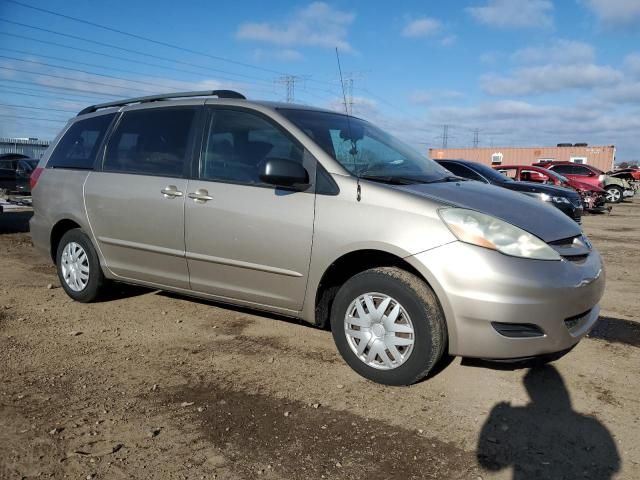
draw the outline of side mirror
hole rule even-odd
[[[306,188],[309,184],[309,175],[305,168],[300,163],[285,159],[276,158],[272,158],[266,160],[260,173],[260,179],[264,182],[275,186],[284,187],[294,187],[300,189]]]
[[[591,177],[596,176],[596,175],[593,171],[589,171],[588,176]]]

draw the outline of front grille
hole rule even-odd
[[[548,244],[558,252],[564,259],[576,262],[585,260],[588,256],[591,250],[591,247],[587,239],[582,235],[575,235],[577,236],[570,237],[548,242]]]
[[[570,331],[574,330],[582,324],[588,317],[592,309],[574,316],[566,318],[564,321],[566,328]]]
[[[531,338],[544,336],[544,332],[537,325],[529,324],[510,323],[498,322],[491,322],[491,324],[496,331],[505,337],[514,338]]]

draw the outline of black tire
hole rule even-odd
[[[398,386],[412,384],[426,377],[442,357],[447,343],[447,334],[446,323],[438,300],[435,294],[425,282],[413,274],[395,267],[379,267],[362,272],[349,279],[339,290],[333,303],[331,314],[331,324],[332,332],[338,351],[350,367],[363,377],[381,384]],[[414,331],[414,342],[413,349],[404,363],[392,369],[382,370],[368,365],[357,356],[350,346],[345,331],[345,316],[351,303],[360,296],[370,292],[375,292],[389,296],[401,304],[410,318]]]
[[[609,203],[618,203],[622,202],[623,198],[623,190],[621,187],[614,185],[610,185],[605,188],[607,193],[607,200],[605,200]],[[610,195],[617,199],[610,200],[609,197]]]
[[[56,263],[59,280],[62,287],[69,297],[79,302],[88,303],[95,301],[102,293],[105,282],[105,278],[100,265],[97,254],[88,236],[79,229],[73,229],[66,232],[62,237],[58,245],[56,256]],[[65,281],[62,269],[62,255],[65,247],[72,242],[79,244],[86,253],[89,269],[89,278],[85,286],[82,290],[78,291],[73,290]]]

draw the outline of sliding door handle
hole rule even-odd
[[[194,200],[195,203],[204,203],[208,201],[213,200],[213,196],[209,196],[207,189],[197,189],[195,192],[187,194],[189,198]]]
[[[168,185],[168,186],[162,189],[161,188],[161,192],[165,198],[172,198],[179,197],[183,196],[183,192],[177,190],[177,187],[174,185]]]

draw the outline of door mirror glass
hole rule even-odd
[[[289,160],[277,158],[270,158],[265,161],[260,172],[260,179],[267,184],[284,187],[292,187],[303,188],[309,185],[309,175],[305,168],[299,163]]]

